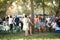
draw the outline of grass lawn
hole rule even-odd
[[[25,36],[24,37],[24,32],[18,32],[14,33],[10,32],[11,33],[7,32],[1,32],[0,30],[0,40],[59,40],[60,38],[60,32],[59,34],[57,33],[52,33],[48,32],[42,33],[41,32],[39,33],[35,32],[33,35]]]
[[[25,37],[23,32],[16,33],[12,33],[4,32],[5,33],[0,33],[0,40],[38,40],[36,39],[41,40],[59,40],[60,38],[60,34],[54,33],[48,33],[50,32],[42,33],[35,33],[31,36],[32,35],[26,36]]]

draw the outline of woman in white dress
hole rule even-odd
[[[23,29],[25,32],[25,36],[27,36],[28,35],[29,25],[28,26],[29,22],[29,18],[28,20],[27,15],[25,15],[25,17],[23,19]]]

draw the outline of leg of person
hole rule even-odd
[[[40,33],[40,26],[38,29]]]
[[[28,36],[28,30],[25,31],[25,36]]]
[[[53,33],[54,31],[55,33],[55,29],[51,29]]]
[[[41,31],[44,32],[45,32],[45,26],[41,26]]]
[[[49,28],[49,32],[53,31],[52,30],[50,26]]]
[[[10,23],[9,27],[10,25],[10,29],[9,32],[11,32],[11,28],[12,28]]]
[[[10,24],[10,29],[12,32],[13,28],[13,24]]]
[[[32,35],[32,26],[30,26],[30,35]]]
[[[23,23],[21,23],[21,31],[23,28]]]

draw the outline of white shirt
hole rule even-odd
[[[9,18],[9,24],[13,24],[13,18]]]
[[[51,23],[50,18],[46,18],[47,22],[50,23],[50,21]]]
[[[57,26],[56,22],[52,22],[51,24],[52,28],[56,28]]]
[[[60,30],[60,27],[56,27],[55,30]]]

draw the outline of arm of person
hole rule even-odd
[[[29,18],[29,22],[33,25],[34,25],[30,19]]]

